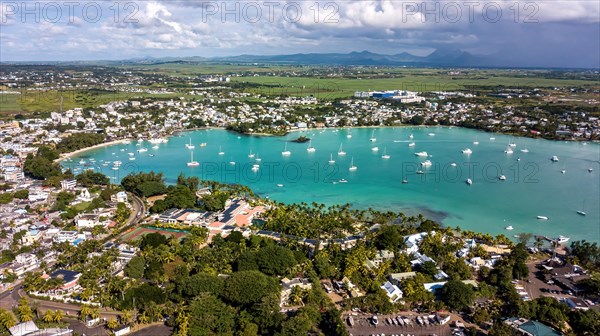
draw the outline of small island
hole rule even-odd
[[[310,139],[310,138],[303,136],[298,137],[297,139],[291,140],[291,142],[300,143],[305,143],[311,140]]]

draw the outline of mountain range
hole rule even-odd
[[[140,64],[151,64],[181,62],[200,62],[255,63],[321,65],[353,65],[376,66],[433,66],[458,67],[473,66],[477,67],[496,66],[516,66],[508,64],[504,65],[499,60],[492,56],[476,55],[456,49],[437,50],[426,56],[418,56],[405,52],[391,55],[374,53],[368,51],[344,53],[305,53],[274,55],[244,55],[221,57],[213,57],[209,58],[196,56],[192,57],[174,57],[154,58],[150,57],[126,60],[118,63],[125,64],[135,63]]]

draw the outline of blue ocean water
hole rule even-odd
[[[422,213],[449,226],[496,234],[504,233],[510,236],[524,231],[549,236],[565,235],[575,239],[600,240],[600,145],[593,143],[561,142],[514,137],[459,128],[433,127],[400,127],[394,128],[327,129],[290,133],[287,137],[245,136],[217,129],[188,132],[172,137],[156,149],[148,142],[115,145],[88,151],[62,164],[76,170],[93,167],[111,177],[115,183],[131,172],[152,170],[163,173],[169,183],[174,183],[180,173],[223,182],[247,184],[258,194],[282,202],[315,202],[329,204],[349,203],[356,208],[402,211],[409,215]],[[311,138],[312,144],[289,142],[301,135]],[[192,152],[200,166],[187,167]],[[110,169],[117,160],[122,162],[119,170]],[[196,147],[192,151],[184,145],[190,142]],[[416,156],[416,152],[427,152],[428,157]],[[551,162],[551,156],[558,156],[559,162]],[[341,145],[346,156],[338,156]],[[546,216],[549,220],[538,220],[536,216]],[[427,160],[431,161],[431,166],[420,165]],[[356,167],[355,171],[348,170],[352,162]],[[311,145],[316,149],[313,153],[306,149]],[[260,165],[257,171],[251,170],[254,164]],[[291,152],[288,157],[281,154],[286,150]],[[586,217],[576,213],[581,210],[585,211]],[[471,154],[462,153],[467,148],[471,149]],[[512,154],[505,153],[508,147],[513,150]],[[506,180],[500,181],[499,175],[505,175]],[[473,180],[471,186],[466,183],[467,179]],[[385,151],[389,159],[381,158]],[[82,158],[87,166],[79,165]],[[515,230],[504,230],[511,225]],[[149,151],[138,152],[143,147]],[[425,174],[416,174],[419,169]]]

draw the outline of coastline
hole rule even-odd
[[[119,140],[115,140],[96,145],[89,147],[83,148],[72,152],[66,153],[61,154],[59,158],[53,161],[56,163],[59,163],[67,159],[85,152],[91,150],[105,147],[114,145],[121,144],[127,141],[132,141],[128,139],[121,139]]]

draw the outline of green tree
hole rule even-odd
[[[444,303],[451,309],[456,311],[460,311],[464,310],[472,305],[474,301],[475,297],[475,292],[472,285],[466,284],[461,281],[457,280],[449,280],[440,290],[440,295]]]
[[[29,190],[27,189],[22,189],[17,191],[13,194],[14,198],[23,199],[24,199],[28,198],[29,194]]]
[[[0,308],[0,324],[3,328],[8,329],[16,325],[16,320],[14,316],[10,311]]]
[[[23,296],[19,301],[17,309],[19,318],[21,322],[27,322],[32,320],[34,315],[33,316],[33,311],[29,305],[27,298]]]
[[[54,315],[52,311],[48,309],[44,314],[42,318],[43,321],[49,323],[53,321],[54,319]]]
[[[119,325],[118,321],[114,318],[112,317],[107,321],[106,325],[108,329],[115,330]]]
[[[129,263],[125,266],[124,271],[127,276],[135,279],[139,279],[143,277],[144,273],[145,265],[145,258],[142,256],[135,256],[128,262]]]
[[[272,293],[279,291],[278,281],[257,271],[241,271],[233,274],[224,280],[225,282],[223,292],[223,296],[227,301],[236,305],[245,306],[251,305],[259,302],[264,297]]]
[[[195,335],[216,333],[214,334],[226,334],[230,333],[234,330],[236,313],[234,309],[224,303],[215,296],[207,293],[203,293],[196,298],[190,305],[190,334]]]

